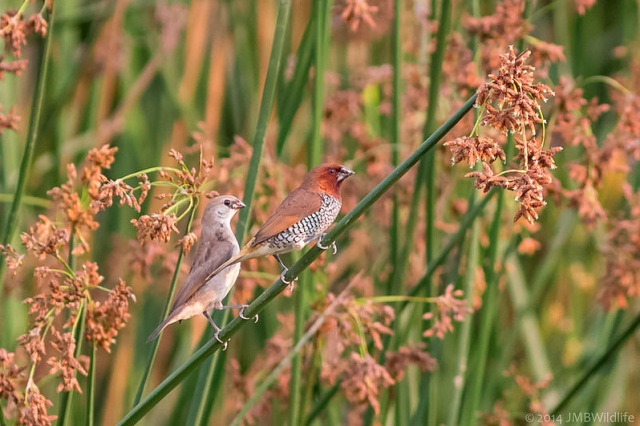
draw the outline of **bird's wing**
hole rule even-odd
[[[233,243],[233,241],[220,241],[216,239],[215,241],[209,240],[200,242],[198,246],[194,262],[187,278],[178,293],[173,304],[172,311],[187,302],[204,283],[207,276],[213,271],[233,256],[234,256],[239,249]]]
[[[254,238],[251,245],[255,246],[278,234],[304,218],[318,211],[322,204],[322,198],[319,193],[303,188],[298,188],[289,194],[272,215],[267,219]]]

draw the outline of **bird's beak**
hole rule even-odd
[[[349,169],[344,166],[341,166],[340,172],[338,174],[338,180],[339,182],[344,180],[356,173],[355,172]]]
[[[232,204],[232,208],[238,210],[242,209],[243,208],[247,206],[241,201],[239,200]]]

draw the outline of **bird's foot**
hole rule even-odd
[[[337,254],[337,246],[335,241],[333,241],[330,245],[330,246],[323,246],[321,242],[322,240],[326,235],[327,234],[323,234],[318,238],[317,245],[318,247],[323,250],[327,250],[331,246],[333,255]]]
[[[249,305],[243,305],[240,310],[238,314],[239,317],[244,320],[248,320],[252,319],[252,318],[245,316],[244,313],[245,309],[249,307]],[[257,313],[253,318],[256,324],[259,320],[259,317]]]
[[[298,277],[295,278],[291,281],[286,280],[285,275],[288,271],[289,270],[285,270],[281,273],[280,278],[280,280],[284,283],[289,285],[289,288],[292,293],[295,286],[295,281],[299,280],[298,279]]]
[[[214,335],[214,338],[223,345],[222,351],[226,351],[226,350],[228,346],[228,341],[230,340],[224,341],[223,341],[219,336],[221,330],[217,330]]]
[[[223,351],[226,350],[228,345],[228,341],[223,341],[219,336],[221,330],[214,321],[211,317],[209,313],[206,311],[204,311],[203,314],[207,319],[215,331],[214,336],[215,339],[222,344],[223,344]]]

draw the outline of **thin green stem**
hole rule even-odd
[[[157,353],[162,334],[151,343],[152,346],[148,357],[144,372],[135,397],[133,406],[137,405],[142,397],[147,382]],[[170,309],[172,300],[174,295],[177,281],[182,263],[185,255],[182,247],[181,246],[179,253],[169,290],[161,316],[160,321],[166,319]],[[185,235],[189,233],[197,208],[197,203],[191,207],[191,213],[188,220],[185,231]]]
[[[629,325],[601,356],[595,359],[587,370],[585,370],[578,380],[571,386],[567,392],[558,403],[550,412],[551,415],[555,415],[561,412],[579,391],[585,388],[586,385],[603,366],[607,365],[608,361],[615,356],[627,340],[629,340],[640,326],[640,314],[638,314]]]
[[[49,200],[37,197],[24,195],[22,199],[23,204],[32,206],[45,208],[45,209],[50,207],[51,203]],[[14,198],[14,194],[0,194],[0,203],[4,203],[13,202]]]
[[[401,302],[409,302],[430,303],[434,303],[439,299],[436,297],[416,297],[400,295],[395,296],[382,296],[363,298],[359,298],[354,301],[360,304],[368,302],[378,303]]]
[[[485,272],[487,287],[484,293],[483,308],[479,313],[480,317],[479,340],[479,346],[474,353],[477,360],[476,366],[469,384],[469,406],[465,410],[461,424],[464,425],[475,425],[476,419],[475,414],[479,404],[482,391],[482,382],[484,375],[488,352],[489,339],[491,334],[498,294],[498,284],[497,280],[498,276],[495,269],[497,257],[499,241],[499,233],[501,222],[501,214],[503,203],[504,191],[500,191],[496,205],[496,211],[493,218],[490,230],[488,256]]]
[[[291,360],[291,372],[289,386],[289,425],[296,426],[298,423],[300,415],[300,400],[302,376],[302,358],[300,354],[296,353]],[[305,297],[306,289],[309,283],[309,277],[310,271],[305,271],[301,275],[300,282],[294,296],[294,311],[295,315],[294,320],[294,326],[293,341],[297,344],[302,340],[304,329],[304,325],[309,308]]]
[[[392,83],[393,87],[392,109],[391,158],[393,167],[397,167],[400,161],[401,100],[402,45],[401,40],[401,16],[402,0],[395,0],[394,5],[393,57],[393,79]],[[399,280],[395,280],[396,270],[399,266],[400,262],[400,219],[398,195],[394,192],[393,196],[392,219],[390,230],[390,258],[393,268],[387,288],[388,293],[398,293],[401,284]]]
[[[322,245],[329,245],[348,229],[384,194],[403,176],[457,124],[472,108],[477,96],[475,93],[471,98],[405,160],[357,204],[354,209],[341,219],[323,239]],[[196,352],[189,360],[174,371],[143,400],[132,409],[117,425],[122,426],[135,424],[188,376],[192,372],[196,370],[207,358],[220,349],[222,345],[216,339],[211,339]],[[278,280],[253,301],[245,311],[245,315],[251,317],[260,312],[288,286],[282,280]],[[315,245],[297,262],[293,265],[285,275],[285,279],[289,281],[295,278],[313,262],[323,251]],[[219,336],[223,340],[227,340],[248,322],[236,317],[222,329]]]
[[[137,177],[142,174],[146,174],[158,171],[170,171],[178,173],[182,173],[182,170],[173,167],[161,166],[155,166],[132,173],[122,177],[118,179],[123,181],[132,178]]]
[[[321,161],[323,150],[323,143],[321,131],[323,117],[325,64],[327,47],[327,13],[329,9],[327,6],[328,0],[314,0],[314,12],[318,21],[315,27],[316,33],[314,75],[313,119],[313,131],[311,143],[309,150],[308,163],[311,166],[318,165]]]
[[[92,345],[89,370],[87,380],[87,385],[86,422],[86,426],[94,426],[95,418],[95,379],[96,361],[97,363],[96,354],[96,345],[95,340]]]
[[[580,86],[583,87],[589,84],[598,82],[606,84],[624,94],[632,94],[632,92],[619,82],[616,80],[610,77],[602,75],[595,76],[591,76],[585,79],[581,82]]]
[[[305,422],[305,426],[310,426],[313,421],[316,417],[326,409],[328,405],[331,400],[337,393],[340,387],[340,383],[336,383],[327,391],[318,400],[311,410]]]
[[[467,316],[463,322],[458,340],[458,344],[455,367],[454,382],[454,391],[449,408],[447,426],[455,426],[458,422],[459,411],[461,404],[464,387],[468,361],[471,331],[472,316]],[[472,308],[475,287],[476,269],[478,262],[480,247],[479,248],[480,223],[476,222],[472,229],[469,252],[466,270],[465,283],[465,296],[467,308]]]
[[[453,234],[439,253],[428,265],[425,273],[414,287],[409,291],[409,296],[415,296],[424,290],[429,280],[437,268],[442,265],[449,254],[458,243],[475,219],[484,209],[490,200],[496,195],[501,192],[495,187],[480,201],[476,203],[473,207],[464,217],[459,226],[459,229]],[[408,303],[406,302],[401,306],[401,310],[405,309]]]
[[[49,65],[49,59],[52,39],[54,31],[54,9],[55,3],[52,1],[49,16],[48,27],[42,57],[41,64],[36,75],[35,96],[31,108],[30,118],[28,131],[20,168],[17,185],[9,213],[8,219],[5,225],[2,243],[4,245],[11,243],[18,226],[18,220],[26,186],[29,175],[37,141],[43,102],[45,96]],[[0,298],[3,293],[4,278],[6,265],[4,260],[4,256],[0,255]],[[29,4],[26,0],[24,3]]]

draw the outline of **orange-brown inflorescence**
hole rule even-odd
[[[41,13],[35,14],[26,19],[22,13],[15,9],[7,10],[7,11],[0,16],[0,35],[4,40],[4,45],[3,52],[0,56],[0,81],[4,79],[5,73],[20,75],[26,68],[28,64],[28,60],[22,59],[22,48],[27,44],[27,36],[30,34],[36,34],[45,37],[47,29],[47,23],[43,18]],[[18,124],[21,118],[12,107],[7,113],[2,113],[2,107],[0,104],[0,135],[6,130],[18,131]],[[11,55],[16,59],[10,60]]]
[[[39,292],[24,300],[32,323],[28,332],[16,339],[26,353],[31,364],[30,373],[25,377],[24,368],[15,366],[13,356],[0,348],[0,398],[8,400],[10,409],[8,415],[17,419],[20,424],[50,425],[55,416],[49,416],[46,411],[52,404],[39,391],[34,380],[34,371],[45,359],[49,369],[48,374],[58,378],[57,391],[82,391],[76,374],[87,374],[88,358],[80,355],[76,331],[84,326],[79,322],[84,319],[87,338],[107,350],[129,318],[129,300],[135,300],[130,288],[121,279],[112,291],[102,287],[104,277],[99,274],[98,265],[92,261],[76,262],[77,257],[90,250],[91,234],[99,225],[94,216],[95,212],[90,204],[106,200],[99,188],[106,179],[102,173],[112,165],[116,149],[105,146],[89,151],[79,174],[74,165],[67,165],[67,182],[48,192],[60,217],[55,221],[44,215],[40,215],[37,222],[20,236],[26,252],[39,261],[33,273]],[[22,265],[26,254],[20,254],[11,246],[1,248],[13,273]],[[106,290],[110,293],[105,302],[94,301],[94,297]]]
[[[432,327],[422,334],[427,337],[436,336],[442,340],[446,333],[453,331],[453,321],[461,322],[469,314],[474,311],[467,307],[466,301],[462,298],[463,294],[462,290],[454,290],[453,284],[446,287],[445,293],[436,299],[436,304],[435,313],[429,312],[424,315],[422,319],[433,320]]]
[[[514,218],[514,222],[523,217],[531,224],[538,218],[538,210],[546,204],[544,197],[546,187],[552,183],[552,177],[546,170],[556,168],[553,156],[563,148],[557,147],[544,150],[545,135],[544,128],[545,123],[539,104],[555,94],[547,85],[535,82],[534,67],[524,64],[531,53],[527,50],[517,55],[511,46],[508,52],[500,56],[501,63],[498,73],[489,75],[490,81],[479,87],[476,104],[481,110],[479,121],[470,136],[457,138],[444,144],[452,149],[452,164],[464,161],[471,167],[481,161],[484,170],[469,173],[465,176],[475,178],[475,187],[486,192],[493,187],[499,187],[513,191],[520,206]],[[491,127],[504,135],[514,134],[517,155],[512,159],[520,166],[516,169],[506,170],[496,175],[490,164],[499,158],[505,163],[506,159],[504,151],[493,139],[479,135],[478,124]],[[543,134],[540,140],[536,137],[536,125],[543,125]]]

